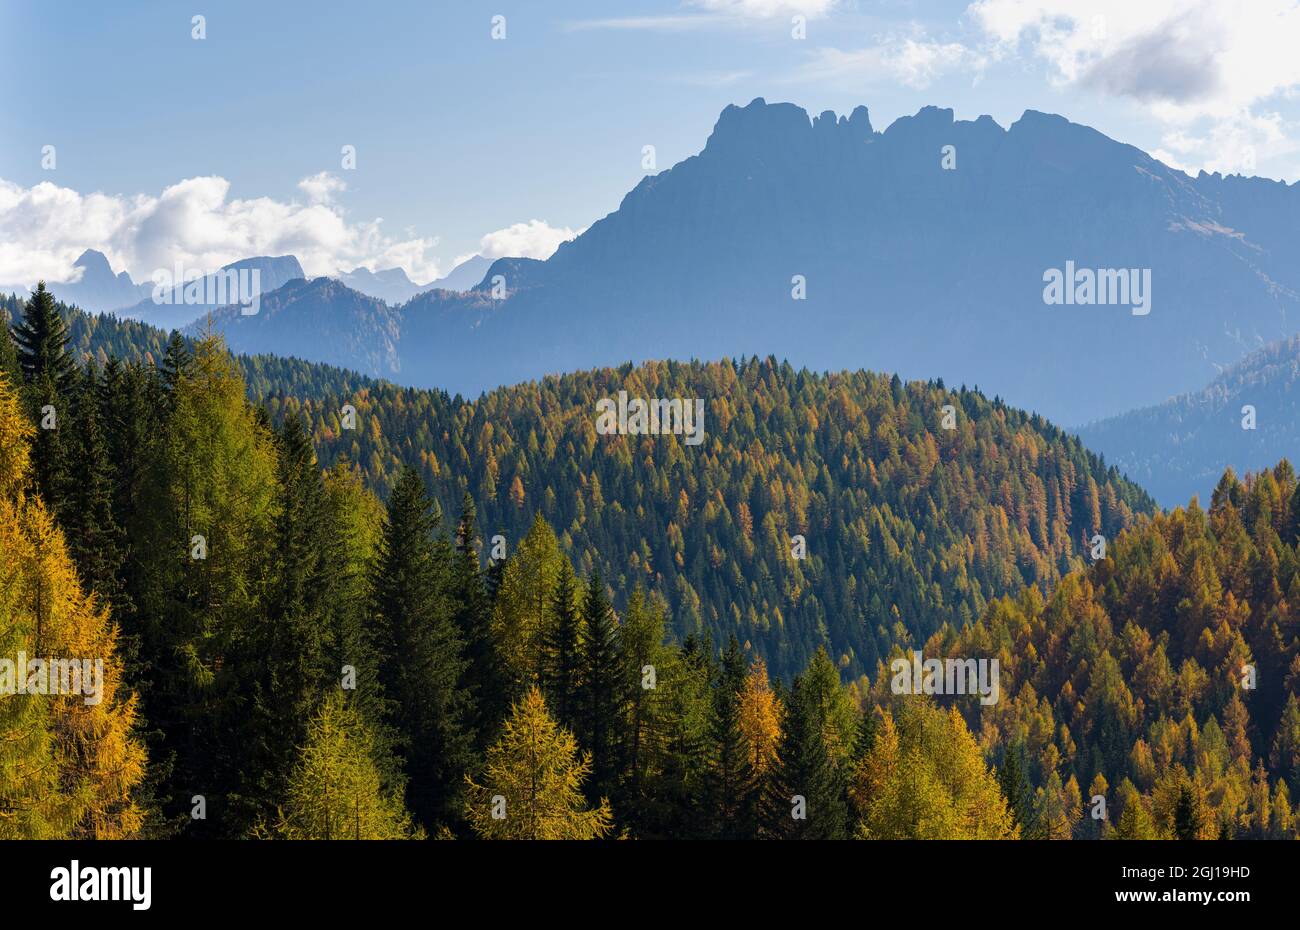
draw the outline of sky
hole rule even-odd
[[[471,255],[543,257],[617,206],[640,179],[700,151],[723,107],[760,97],[843,114],[865,104],[876,130],[927,105],[952,108],[959,120],[989,114],[1006,127],[1028,109],[1060,113],[1182,168],[1300,180],[1300,3],[1287,0],[653,0],[311,3],[288,0],[117,3],[7,0],[0,4],[0,140],[0,283],[66,280],[83,248],[97,248],[141,282],[159,268],[203,272],[250,255],[295,254],[309,275],[402,266],[417,284],[434,280]],[[646,145],[654,145],[655,167],[642,164]]]

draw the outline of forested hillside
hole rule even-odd
[[[823,646],[848,675],[870,671],[899,636],[927,636],[945,623],[965,627],[991,600],[1028,584],[1048,586],[1080,559],[1094,533],[1109,538],[1154,506],[1146,495],[1052,425],[973,391],[861,372],[819,376],[765,359],[703,364],[659,363],[567,375],[493,392],[473,401],[367,379],[323,366],[263,356],[240,359],[252,398],[264,405],[273,424],[300,415],[326,468],[344,460],[356,465],[368,486],[386,498],[402,465],[415,466],[445,514],[456,512],[466,492],[474,499],[487,538],[500,534],[510,552],[541,513],[584,575],[597,568],[620,593],[640,584],[666,598],[675,634],[706,633],[719,643],[734,634],[788,681]],[[595,403],[622,390],[634,396],[704,399],[706,441],[690,448],[678,437],[597,436]],[[71,342],[85,357],[104,358],[122,344],[135,344],[134,357],[162,358],[158,332],[64,311],[71,320]],[[806,542],[806,559],[794,558],[796,535]],[[344,409],[355,408],[354,429],[344,429]],[[948,404],[954,429],[942,428]]]
[[[1104,824],[1087,816],[1091,798],[1101,794],[1111,806],[1111,824],[1123,838],[1294,836],[1295,801],[1300,790],[1300,495],[1294,469],[1285,461],[1244,481],[1228,471],[1215,489],[1207,512],[1194,505],[1147,519],[1117,539],[1104,560],[1066,577],[1045,600],[1035,588],[992,604],[978,623],[965,630],[947,629],[921,647],[927,656],[996,656],[1000,660],[1002,699],[992,706],[962,701],[969,721],[989,756],[1000,759],[1009,798],[1029,836],[1099,835]],[[875,694],[888,697],[888,674],[876,678]]]
[[[1064,507],[1043,502],[1016,527],[1019,490],[1093,462],[1071,439],[979,395],[871,376],[811,377],[762,361],[571,375],[464,404],[435,395],[465,422],[470,446],[498,466],[481,472],[523,516],[504,560],[483,564],[494,531],[478,519],[472,493],[448,511],[428,494],[442,462],[402,468],[382,504],[346,462],[323,469],[298,408],[284,402],[277,423],[257,404],[218,337],[170,341],[156,367],[110,360],[77,370],[62,314],[48,293],[38,289],[0,353],[0,645],[6,654],[79,656],[103,662],[98,701],[34,690],[0,699],[0,835],[9,837],[514,838],[978,838],[1295,837],[1300,770],[1300,647],[1293,605],[1300,597],[1300,492],[1290,464],[1242,481],[1225,475],[1208,509],[1136,516],[1111,483],[1082,495],[1109,536],[1105,557],[1058,578],[1053,567],[1075,550]],[[703,445],[648,448],[577,427],[584,403],[528,437],[601,484],[574,507],[627,511],[617,494],[643,500],[612,464],[634,455],[647,475],[705,492],[669,515],[669,525],[693,526],[692,511],[729,511],[726,485],[709,477],[758,471],[753,487],[787,495],[728,544],[744,548],[816,522],[855,501],[847,487],[893,494],[930,512],[911,545],[888,548],[889,562],[981,568],[981,559],[930,559],[925,543],[1000,527],[1039,577],[982,607],[971,624],[925,628],[923,605],[902,607],[868,675],[854,678],[817,643],[799,664],[777,647],[792,676],[774,676],[762,649],[794,626],[746,641],[733,629],[673,632],[671,606],[644,569],[610,578],[578,527],[552,526],[496,457],[528,410],[562,411],[565,390],[583,398],[614,380],[650,389],[719,387]],[[899,688],[891,661],[915,647],[927,657],[999,662],[994,700]],[[778,450],[787,442],[816,467],[803,511]],[[707,551],[721,597],[740,599],[725,550]],[[926,430],[922,410],[951,399],[958,429]],[[752,459],[718,448],[718,437],[740,435]],[[614,523],[610,532],[632,533],[650,504]],[[814,564],[785,576],[812,588]],[[848,588],[845,605],[862,604],[872,588]],[[711,455],[706,469],[685,467],[690,454]]]

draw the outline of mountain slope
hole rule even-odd
[[[476,503],[485,540],[501,533],[512,552],[538,511],[550,522],[585,574],[595,567],[624,597],[638,582],[666,597],[678,635],[705,631],[718,643],[735,633],[785,678],[802,668],[821,645],[852,675],[870,671],[891,646],[974,620],[991,600],[1028,584],[1048,587],[1068,568],[1082,564],[1085,541],[1098,531],[1110,538],[1154,506],[1146,494],[1050,423],[974,392],[859,371],[822,376],[765,358],[703,364],[666,362],[574,373],[491,392],[475,401],[368,379],[323,366],[265,357],[241,359],[250,392],[276,420],[296,411],[305,417],[323,466],[348,458],[373,488],[386,495],[403,463],[418,467],[448,520],[468,491]],[[705,410],[703,443],[688,446],[680,436],[598,435],[596,403],[622,390],[633,397],[701,399]],[[135,323],[71,313],[75,344],[84,356],[97,357],[102,346],[144,341],[157,360],[164,335]],[[357,411],[356,429],[344,429],[341,415],[346,404]],[[804,536],[807,559],[794,558],[795,535]],[[953,430],[943,428],[944,405],[952,405]],[[343,289],[336,281],[301,285]]]
[[[245,316],[239,307],[217,308],[210,313],[211,326],[223,334],[229,347],[236,353],[294,356],[349,367],[368,375],[396,378],[402,370],[396,346],[400,337],[399,316],[384,301],[358,292],[333,279],[320,277],[309,281],[299,279],[262,296],[259,313]],[[210,322],[208,316],[191,324],[185,333],[194,336],[204,331]]]
[[[779,675],[800,669],[821,644],[849,670],[871,670],[888,644],[974,619],[990,599],[1026,584],[1050,585],[1068,566],[1080,564],[1085,540],[1098,530],[1109,538],[1153,505],[1143,491],[1107,470],[1074,439],[1032,416],[970,392],[861,372],[821,376],[763,359],[706,364],[665,362],[575,373],[495,391],[473,402],[385,383],[351,395],[263,398],[275,419],[294,409],[307,415],[324,463],[345,454],[380,489],[390,486],[400,462],[417,463],[446,514],[454,515],[466,490],[476,501],[485,538],[500,532],[510,548],[521,539],[535,510],[555,527],[562,544],[624,593],[639,581],[667,597],[677,632],[706,631],[719,643],[732,633],[753,646]],[[596,402],[622,389],[634,397],[701,398],[705,403],[706,441],[694,448],[675,437],[598,436],[595,426]],[[357,430],[342,430],[338,412],[347,403],[357,409]],[[957,430],[938,428],[944,403],[956,407]],[[807,560],[792,558],[794,535],[806,537]]]
[[[1197,494],[1205,503],[1227,467],[1241,473],[1268,468],[1282,458],[1295,457],[1300,449],[1300,335],[1273,343],[1235,364],[1200,391],[1184,394],[1159,404],[1094,423],[1078,431],[1085,444],[1101,454],[1153,494],[1164,506],[1173,506]],[[1242,428],[1249,421],[1246,406],[1254,407],[1254,429]]]
[[[205,297],[218,291],[216,284],[223,272],[248,273],[251,284],[251,273],[256,272],[259,293],[264,296],[293,280],[305,278],[302,267],[295,256],[279,256],[242,259],[224,266],[220,270],[193,282],[168,289],[160,289],[155,297],[151,287],[149,296],[132,306],[121,311],[119,315],[137,319],[164,330],[179,329],[204,318],[207,314],[224,305],[227,301],[214,302],[204,299],[194,300],[190,295],[192,291]]]
[[[1064,423],[1080,424],[1195,389],[1255,348],[1292,334],[1300,313],[1300,188],[1260,179],[1184,174],[1082,125],[1031,110],[1005,130],[988,117],[956,122],[951,111],[928,107],[877,132],[862,106],[844,118],[760,100],[724,111],[701,153],[638,183],[615,210],[543,262],[501,259],[489,271],[505,280],[507,299],[416,297],[405,308],[399,351],[403,382],[470,393],[555,372],[647,359],[777,354],[816,369],[867,368],[973,384]],[[1045,275],[1072,262],[1078,270],[1133,269],[1135,286],[1150,271],[1149,313],[1135,315],[1129,305],[1045,304]],[[793,298],[800,275],[806,299]],[[270,349],[249,337],[246,349]]]

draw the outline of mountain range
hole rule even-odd
[[[133,305],[152,294],[152,283],[136,284],[127,272],[114,273],[106,256],[97,250],[86,249],[74,263],[75,280],[63,282],[47,282],[68,304],[77,306],[92,312],[109,312]],[[31,292],[26,284],[0,285],[0,293],[15,293],[25,297]]]
[[[951,110],[928,107],[877,132],[864,106],[840,117],[761,100],[724,110],[700,154],[639,182],[617,208],[546,260],[499,259],[482,278],[483,289],[460,295],[434,290],[417,295],[380,321],[361,319],[370,306],[317,282],[280,304],[281,318],[220,316],[234,348],[248,352],[288,352],[469,394],[555,372],[655,358],[713,358],[772,353],[815,369],[868,368],[971,384],[1066,424],[1084,424],[1196,390],[1254,349],[1292,334],[1300,315],[1300,194],[1296,186],[1257,178],[1185,173],[1087,127],[1032,109],[1006,129],[988,117],[956,121]],[[372,331],[382,341],[346,359],[337,345],[321,346],[320,329]],[[1118,305],[1089,303],[1107,283],[1133,287]],[[1059,303],[1048,303],[1053,276],[1070,275]]]
[[[153,299],[154,286],[152,282],[135,283],[127,271],[114,273],[107,257],[97,250],[86,249],[73,265],[78,271],[75,281],[46,283],[67,303],[94,313],[114,312],[121,316],[146,321],[163,329],[184,328],[220,307],[220,303],[186,303],[179,288],[163,289],[160,302]],[[377,298],[393,306],[403,303],[420,293],[435,288],[458,292],[466,291],[480,283],[492,261],[483,256],[475,255],[460,262],[444,277],[423,285],[414,284],[401,267],[373,271],[363,267],[337,275],[336,279],[362,295]],[[234,262],[203,278],[204,286],[221,272],[259,269],[261,292],[268,293],[293,280],[305,278],[305,273],[295,256],[268,257],[260,256]],[[0,285],[0,293],[15,293],[25,298],[31,291],[26,284]]]
[[[482,255],[475,255],[457,264],[446,276],[424,285],[414,284],[402,268],[391,268],[373,272],[363,266],[337,276],[338,280],[350,288],[368,296],[379,298],[392,307],[405,302],[420,293],[435,288],[459,292],[468,290],[480,283],[492,261]]]

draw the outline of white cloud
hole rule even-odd
[[[431,253],[438,239],[425,237],[398,238],[384,234],[381,218],[352,223],[333,199],[346,186],[340,180],[323,172],[298,183],[310,203],[276,201],[272,198],[230,199],[230,181],[216,176],[188,178],[166,188],[158,195],[122,196],[80,192],[45,181],[28,189],[0,178],[0,282],[29,285],[39,278],[56,281],[70,279],[74,260],[88,247],[104,252],[116,270],[127,269],[136,281],[147,281],[157,269],[172,269],[178,261],[185,269],[205,272],[242,258],[260,255],[296,255],[309,276],[338,273],[363,264],[373,268],[402,267],[415,282],[423,283],[439,277],[438,263]]]
[[[1024,43],[1046,63],[1058,84],[1083,83],[1112,94],[1128,96],[1147,104],[1164,119],[1188,121],[1199,117],[1232,118],[1259,101],[1300,87],[1300,6],[1292,0],[1228,0],[1095,0],[1084,8],[1075,0],[976,0],[966,13],[1005,54]]]
[[[326,171],[321,172],[303,179],[297,185],[308,197],[312,204],[327,204],[332,203],[336,194],[346,190],[346,182]]]
[[[553,227],[544,221],[533,219],[526,223],[517,223],[505,228],[486,234],[480,239],[480,251],[457,257],[454,264],[459,264],[477,254],[493,260],[505,257],[519,257],[544,260],[550,257],[563,242],[571,240],[582,234],[586,229],[576,231],[567,227]]]
[[[1243,113],[1232,118],[1215,121],[1203,132],[1194,132],[1179,128],[1170,129],[1161,137],[1161,146],[1150,154],[1171,166],[1193,173],[1200,169],[1212,172],[1253,175],[1259,162],[1268,161],[1278,162],[1300,151],[1300,143],[1287,135],[1281,116],[1275,113],[1258,116]]]
[[[989,54],[1000,59],[1025,51],[1046,65],[1049,81],[1060,87],[1075,87],[1134,101],[1162,128],[1161,146],[1152,154],[1190,172],[1199,168],[1253,174],[1257,161],[1277,164],[1296,151],[1295,126],[1287,126],[1272,106],[1300,90],[1300,5],[1292,0],[1093,0],[1085,8],[1075,0],[976,0],[966,13],[990,44]]]
[[[957,70],[981,71],[986,62],[982,55],[957,42],[938,42],[923,38],[903,37],[886,37],[877,44],[865,48],[847,51],[828,47],[817,49],[792,77],[794,81],[882,81],[902,84],[913,89],[924,89],[940,77]]]

